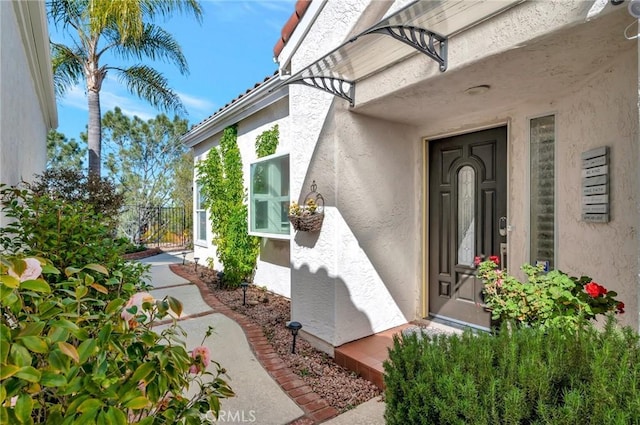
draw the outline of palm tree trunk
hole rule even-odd
[[[99,92],[91,90],[88,90],[88,107],[89,111],[88,128],[88,151],[89,157],[88,166],[89,176],[100,177],[101,173],[101,117]]]

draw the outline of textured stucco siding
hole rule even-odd
[[[29,64],[12,2],[2,1],[0,5],[0,158],[0,182],[12,185],[25,181],[31,181],[34,175],[43,172],[46,162],[46,137],[48,129],[33,79],[29,70]]]
[[[297,233],[291,242],[292,274],[292,314],[312,336],[335,346],[422,316],[429,302],[422,269],[427,267],[426,235],[422,179],[428,172],[422,158],[426,140],[502,125],[508,126],[508,213],[510,226],[508,256],[514,274],[520,265],[529,261],[529,118],[549,114],[556,114],[556,195],[557,267],[571,274],[586,275],[618,292],[628,309],[621,322],[638,328],[639,211],[638,82],[637,41],[626,41],[621,34],[629,20],[626,10],[609,5],[592,22],[586,19],[593,2],[556,0],[526,2],[451,38],[449,46],[449,70],[441,74],[432,60],[418,54],[357,84],[355,108],[349,108],[346,102],[314,89],[291,85],[292,135],[297,144],[291,158],[292,197],[302,197],[314,179],[327,202],[327,214],[320,234]],[[581,152],[606,144],[611,150],[611,223],[591,224],[581,222]],[[291,62],[294,72],[330,51],[353,26],[367,27],[353,21],[366,5],[351,8],[328,1]],[[470,97],[465,89],[491,80],[491,91],[484,96]]]
[[[510,270],[521,277],[518,267],[531,260],[529,256],[529,119],[555,113],[556,139],[556,268],[577,276],[588,275],[609,289],[616,291],[626,306],[626,314],[618,317],[623,324],[638,328],[638,269],[639,265],[638,230],[640,219],[638,194],[640,190],[638,128],[638,49],[634,46],[621,44],[620,40],[611,43],[621,49],[603,59],[601,51],[576,36],[566,56],[565,61],[581,60],[590,65],[577,74],[566,74],[561,62],[551,61],[539,63],[540,73],[546,73],[546,78],[529,89],[527,76],[531,75],[526,61],[527,51],[505,53],[516,70],[520,62],[520,73],[513,73],[513,79],[519,78],[523,89],[499,98],[487,98],[481,109],[458,115],[443,115],[419,127],[419,132],[429,138],[471,131],[488,126],[508,124],[508,217],[511,230],[508,235],[508,254]],[[611,221],[605,225],[582,222],[581,153],[600,146],[610,146],[610,189]],[[543,44],[548,47],[572,37],[573,31],[582,31],[579,26]],[[462,108],[453,94],[451,109]],[[467,74],[471,83],[478,81],[472,71]],[[500,54],[493,59],[498,64],[503,61]],[[626,20],[622,14],[618,24]],[[550,91],[545,86],[558,88]],[[586,29],[591,23],[582,23]]]
[[[288,115],[288,102],[286,97],[259,111],[238,123],[238,145],[240,149],[243,165],[244,184],[248,192],[249,186],[250,164],[256,160],[255,145],[256,138],[262,133],[277,124],[279,128],[279,142],[276,154],[287,154],[291,148],[290,129]],[[268,290],[290,298],[291,279],[289,265],[289,241],[261,238],[261,249],[254,278],[254,284],[267,287]],[[223,269],[216,256],[215,246],[211,242],[211,229],[208,221],[208,240],[205,247],[197,243],[194,246],[194,256],[199,257],[201,265],[208,257],[214,259],[214,266],[219,270]],[[222,134],[220,133],[200,143],[194,147],[194,157],[196,161],[205,159],[209,150],[218,145]],[[197,194],[194,191],[194,199]]]
[[[325,199],[326,215],[320,233],[297,232],[291,242],[292,278],[292,319],[300,321],[304,326],[303,330],[331,346],[336,346],[404,323],[415,316],[419,284],[419,234],[413,232],[420,217],[419,157],[418,134],[409,127],[387,123],[352,114],[342,101],[315,89],[292,85],[290,89],[292,136],[297,145],[291,155],[292,197],[302,200],[314,180]],[[292,62],[294,72],[331,50],[345,40],[353,28],[372,25],[375,21],[361,22],[356,21],[370,4],[363,2],[328,2],[305,38]]]

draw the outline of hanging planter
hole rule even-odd
[[[317,186],[314,180],[311,186],[311,191],[306,196],[302,204],[298,204],[297,202],[293,202],[290,204],[288,217],[295,231],[301,231],[314,232],[319,231],[322,225],[324,217],[324,200],[321,194],[316,191]]]

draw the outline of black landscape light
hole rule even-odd
[[[195,266],[195,270],[197,273],[197,269],[199,258],[199,257],[194,257]]]
[[[224,272],[220,271],[218,271],[217,274],[218,284],[218,288],[221,289],[223,285],[224,276]]]
[[[187,252],[182,252],[181,254],[183,257],[182,265],[185,265],[186,258]]]
[[[290,330],[293,337],[291,354],[295,354],[296,339],[297,337],[298,332],[302,327],[301,323],[300,323],[296,321],[290,321],[286,323],[286,327]]]
[[[243,282],[239,285],[241,285],[243,293],[243,306],[247,305],[246,304],[246,292],[249,284],[247,282]]]

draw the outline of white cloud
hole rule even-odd
[[[101,109],[103,113],[110,110],[113,110],[116,106],[120,108],[125,115],[131,116],[136,116],[145,121],[156,117],[158,113],[156,112],[150,107],[138,102],[134,99],[129,98],[112,92],[101,90],[100,97]]]
[[[87,111],[88,109],[87,97],[85,91],[81,85],[76,85],[67,90],[65,94],[59,99],[60,104],[74,108],[75,108]]]
[[[100,92],[100,104],[102,113],[113,109],[117,106],[121,109],[123,113],[129,116],[137,116],[143,120],[153,119],[158,113],[151,107],[128,96],[102,89]],[[69,89],[65,95],[60,100],[60,104],[69,107],[86,111],[88,110],[88,105],[87,96],[83,86],[77,85]]]
[[[194,110],[200,112],[209,113],[213,113],[217,106],[215,103],[210,101],[206,99],[200,98],[185,94],[186,93],[177,92],[177,93],[188,112],[194,112],[190,110]]]

